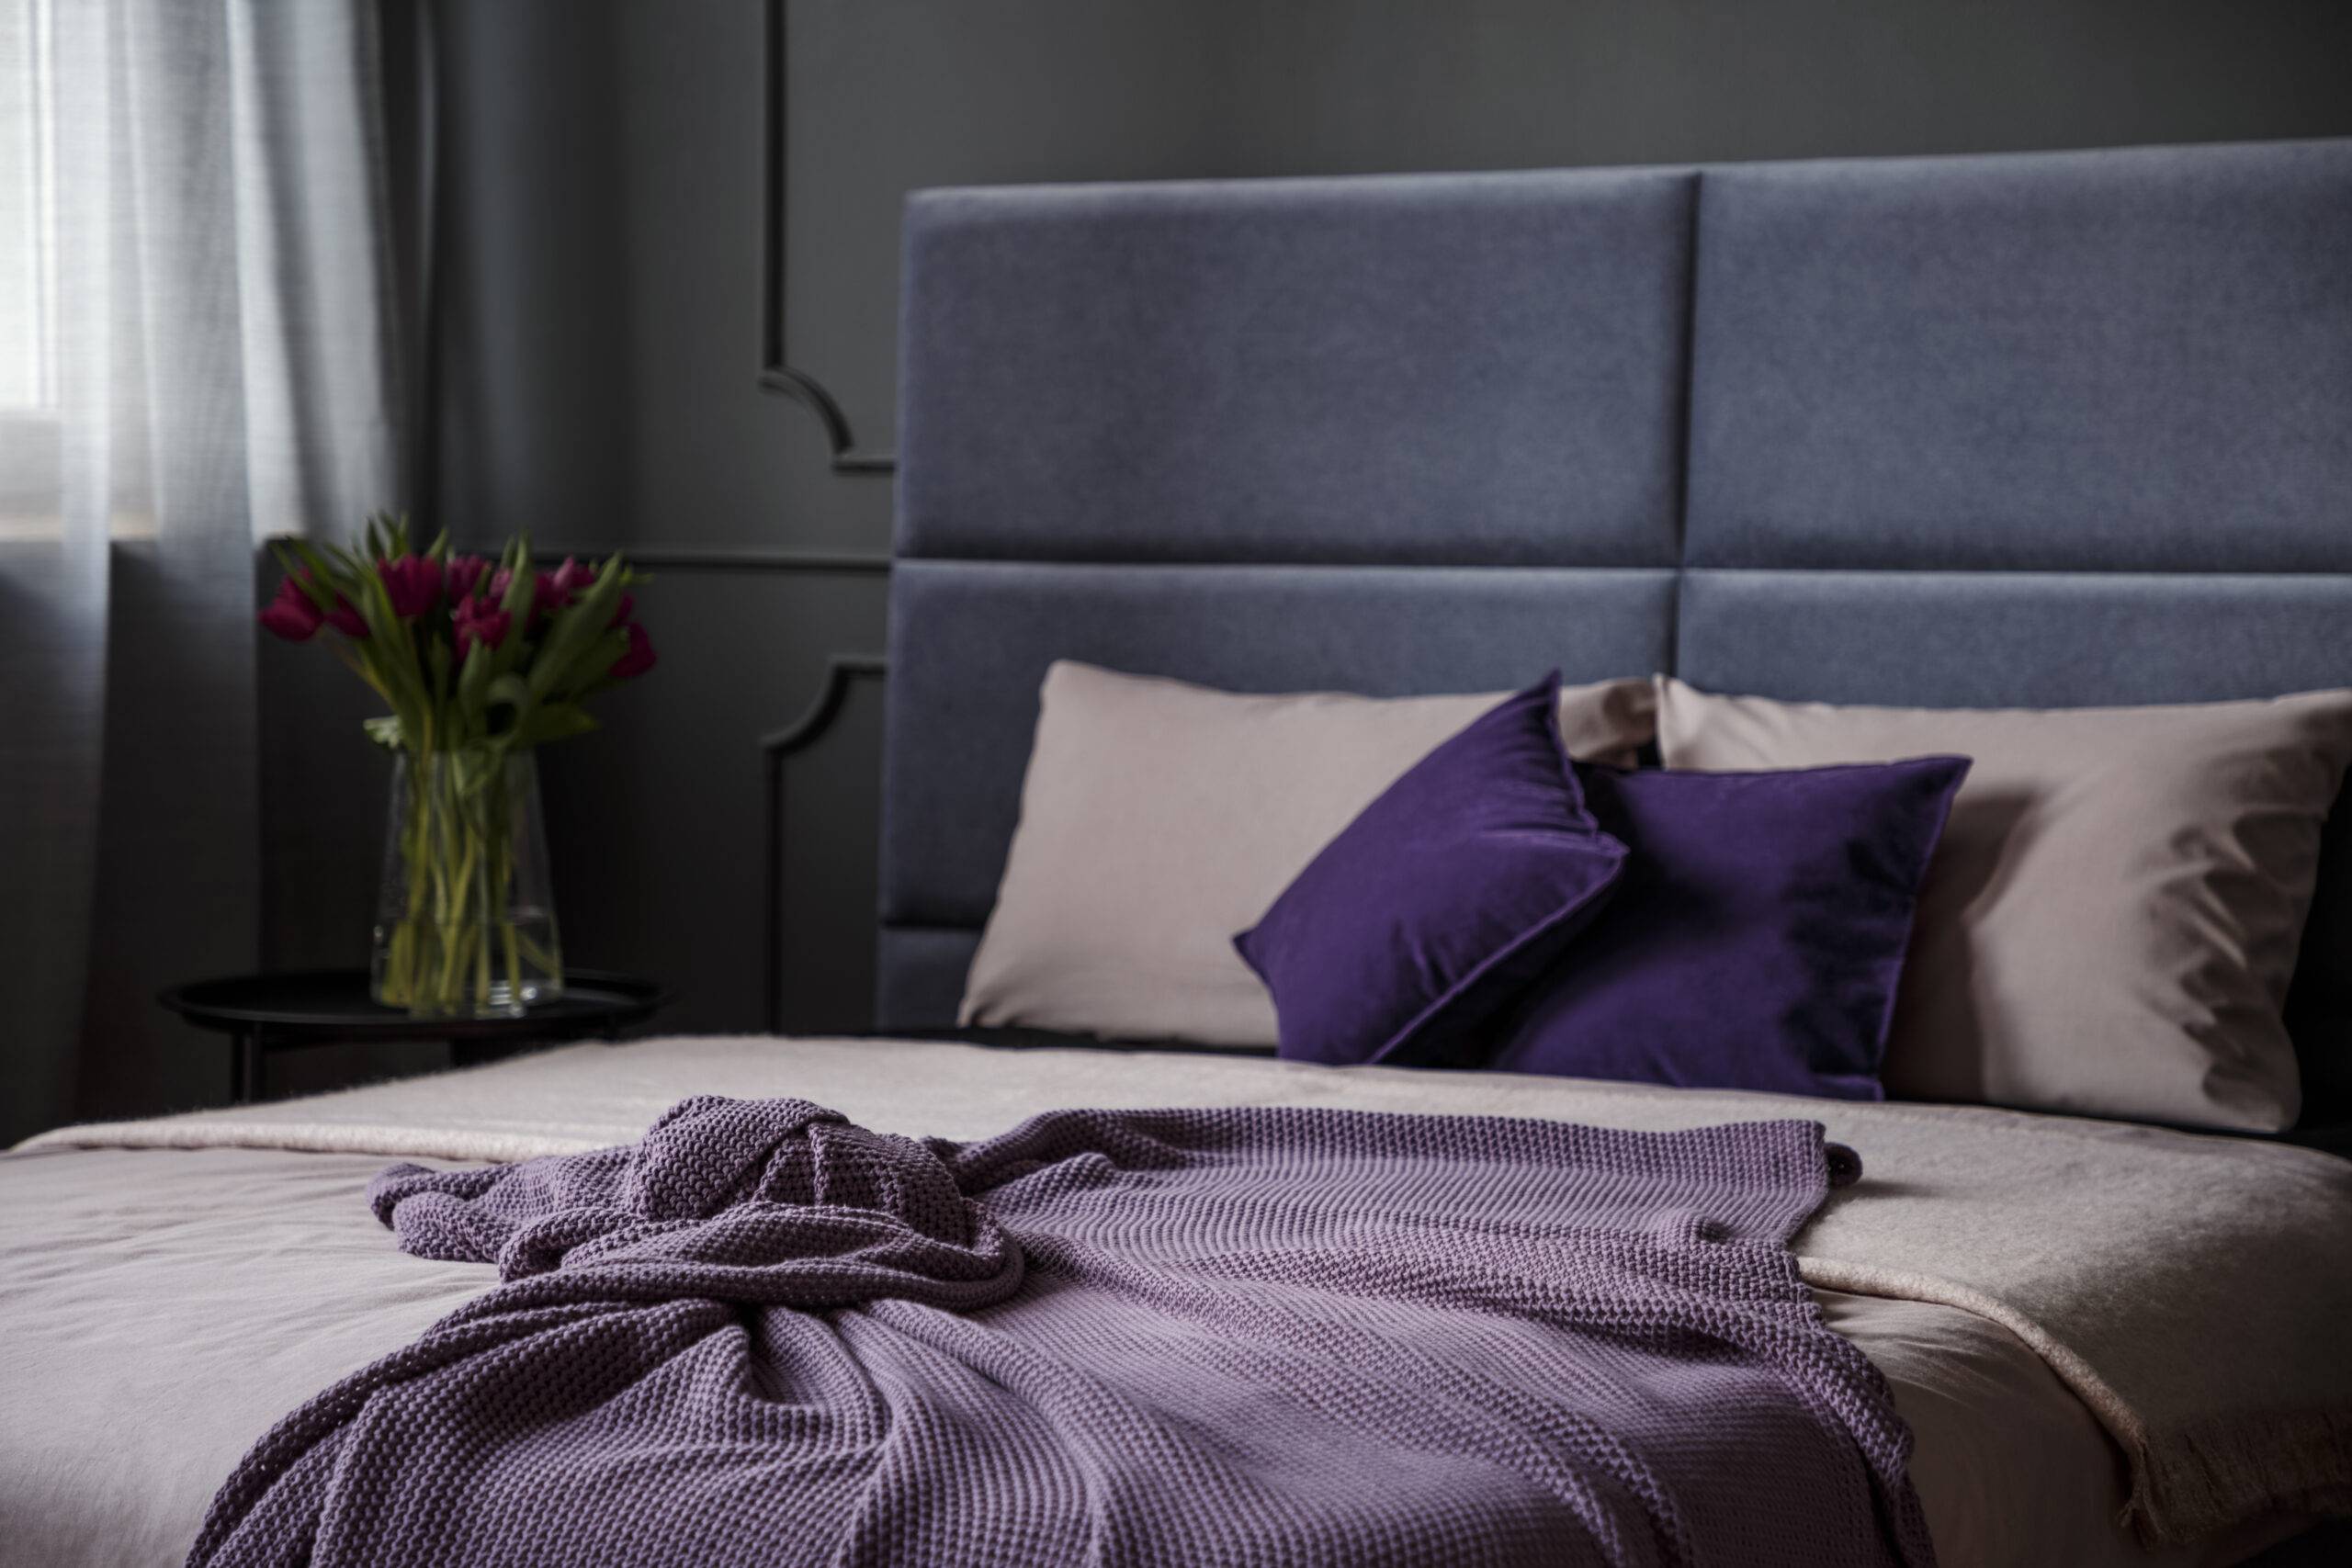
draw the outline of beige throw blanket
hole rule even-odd
[[[2268,1514],[2352,1510],[2352,1161],[2296,1148],[1983,1108],[1872,1105],[1487,1074],[1318,1067],[1254,1058],[1077,1051],[1001,1051],[925,1043],[729,1037],[574,1046],[476,1070],[274,1105],[61,1130],[31,1143],[174,1147],[261,1146],[468,1160],[508,1160],[627,1142],[686,1093],[806,1097],[879,1130],[976,1139],[1047,1108],[1284,1104],[1527,1116],[1649,1130],[1777,1116],[1815,1118],[1863,1156],[1865,1179],[1838,1194],[1794,1242],[1809,1284],[1948,1304],[1998,1321],[2033,1347],[2112,1433],[2132,1466],[2128,1520],[2151,1542],[2183,1541]]]

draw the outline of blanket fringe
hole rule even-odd
[[[237,1118],[231,1114],[198,1113],[186,1117],[70,1125],[34,1135],[6,1152],[19,1153],[58,1148],[139,1148],[190,1150],[237,1148],[513,1164],[542,1156],[582,1153],[612,1145],[617,1140],[586,1132],[526,1134],[454,1131],[400,1124]]]
[[[2287,1514],[2352,1514],[2352,1410],[2316,1409],[2230,1416],[2165,1433],[2152,1432],[2140,1416],[2086,1361],[2027,1315],[1978,1291],[1935,1277],[1801,1256],[1799,1274],[1810,1287],[1953,1306],[1997,1323],[2026,1343],[2086,1405],[2121,1448],[2129,1463],[2132,1488],[2119,1520],[2149,1547],[2185,1544],[2247,1522]]]
[[[2172,1433],[2132,1456],[2132,1490],[2121,1517],[2143,1543],[2152,1546],[2189,1541],[2270,1514],[2352,1515],[2352,1412],[2319,1409],[2225,1417]]]

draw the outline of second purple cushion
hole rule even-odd
[[[1884,764],[1738,773],[1579,768],[1589,807],[1602,828],[1631,851],[1610,908],[1498,1029],[1493,1067],[1547,1074],[1880,1100],[1879,1066],[1921,882],[1969,760],[1932,757]]]
[[[1272,993],[1282,1056],[1333,1063],[1440,1058],[1546,970],[1599,908],[1616,877],[1625,851],[1593,825],[1558,729],[1559,677],[1557,672],[1490,709],[1406,772],[1330,841],[1234,944]]]

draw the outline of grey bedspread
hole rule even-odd
[[[1932,1558],[1905,1468],[1909,1441],[1878,1371],[1824,1323],[1785,1244],[1826,1194],[1830,1163],[1818,1124],[1778,1121],[1645,1134],[1528,1121],[1291,1109],[1051,1112],[972,1145],[872,1134],[802,1100],[684,1100],[638,1145],[484,1171],[387,1170],[370,1197],[407,1249],[433,1258],[496,1259],[504,1283],[282,1421],[222,1488],[194,1562],[1929,1562]]]

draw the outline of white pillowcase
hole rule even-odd
[[[1278,1034],[1270,996],[1231,946],[1316,853],[1401,773],[1508,693],[1384,699],[1338,694],[1244,695],[1061,660],[1048,670],[1015,833],[996,901],[969,973],[959,1018],[967,1025],[1018,1025],[1117,1039],[1173,1040],[1227,1046],[1273,1046]],[[1654,733],[1654,692],[1645,679],[1563,689],[1562,739],[1577,758],[1628,764]]]
[[[1719,771],[1796,768],[1951,752],[1973,759],[1924,885],[1882,1075],[1897,1098],[1966,1100],[2248,1130],[2281,1130],[2296,1121],[2301,1074],[2281,1012],[2313,891],[2323,825],[2352,758],[2352,691],[2324,692],[2263,701],[2065,710],[1932,710],[1800,704],[1710,694],[1661,676],[1658,743],[1668,767]]]

